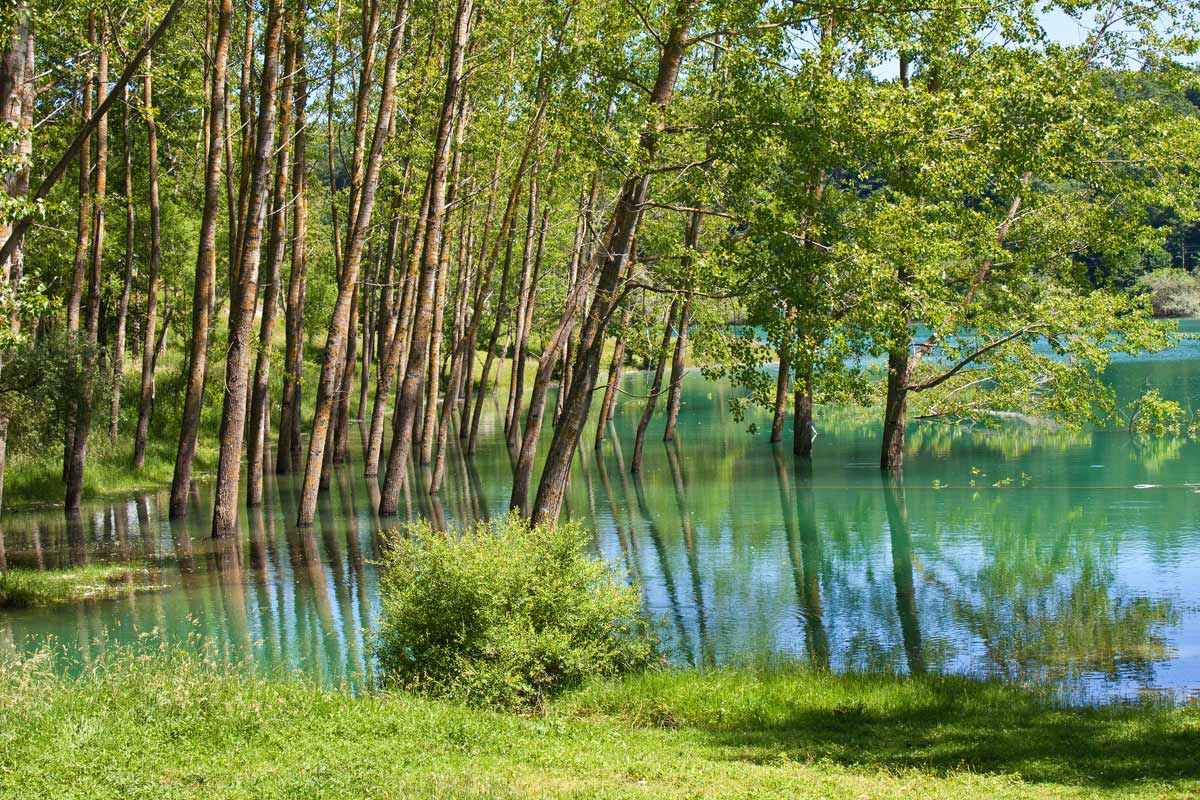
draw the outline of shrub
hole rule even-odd
[[[644,669],[656,659],[656,633],[641,611],[639,592],[608,564],[586,553],[587,535],[578,525],[532,526],[516,516],[477,524],[457,534],[436,532],[424,521],[387,536],[381,574],[382,620],[375,647],[386,686],[402,688],[473,705],[512,709],[537,708],[551,695],[594,677],[612,676]]]
[[[1157,269],[1138,278],[1138,286],[1149,293],[1155,317],[1187,317],[1200,316],[1200,281],[1187,271],[1179,269]]]

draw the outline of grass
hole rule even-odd
[[[91,430],[83,493],[84,499],[115,498],[169,487],[172,481],[178,441],[178,425],[171,425],[161,430],[153,427],[143,468],[135,469],[132,464],[133,435],[137,414],[137,393],[140,389],[140,361],[128,360],[125,377],[120,436],[116,445],[110,445],[107,435],[107,394]],[[65,495],[61,445],[47,446],[43,443],[38,450],[12,448],[4,474],[3,501],[6,510],[61,504]],[[193,477],[199,479],[215,474],[218,457],[217,431],[220,419],[220,396],[216,389],[209,388],[193,468]],[[512,363],[511,358],[496,358],[489,376],[488,387],[503,405],[509,389]],[[316,391],[302,393],[302,416],[306,427],[312,415]],[[305,362],[305,386],[316,386],[321,364],[310,360]],[[527,393],[531,389],[537,364],[536,356],[526,361],[524,385]],[[183,357],[173,351],[159,372],[184,369]],[[485,359],[485,352],[477,352],[475,378],[477,382]],[[352,409],[357,413],[358,383],[356,379]],[[282,385],[272,385],[273,396],[279,397]],[[272,437],[278,434],[278,419],[273,419]],[[220,385],[211,374],[208,382],[215,387]],[[277,372],[273,372],[275,383],[281,383]],[[370,398],[374,399],[374,383],[372,379]]]
[[[554,702],[541,717],[502,715],[403,695],[359,694],[323,690],[294,679],[255,677],[191,657],[166,655],[118,659],[77,679],[55,678],[43,658],[0,660],[0,797],[157,798],[712,797],[770,798],[1193,797],[1200,791],[1200,710],[1147,705],[1068,709],[1027,690],[958,678],[838,677],[784,668],[765,671],[667,672],[594,685]]]
[[[131,592],[157,589],[145,581],[146,571],[125,565],[104,565],[96,564],[55,571],[16,569],[0,572],[0,609],[26,608],[32,606],[76,602],[87,599],[99,599],[120,596]]]

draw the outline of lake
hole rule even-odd
[[[1060,686],[1068,697],[1083,703],[1161,693],[1181,698],[1200,692],[1200,442],[1144,439],[1119,431],[1073,432],[1014,423],[995,430],[938,423],[911,424],[903,479],[884,478],[877,469],[879,422],[873,413],[822,410],[812,465],[797,465],[789,451],[767,443],[768,418],[761,414],[737,424],[726,413],[733,388],[688,373],[676,444],[661,443],[662,413],[651,427],[640,477],[627,470],[641,400],[623,398],[604,448],[594,452],[590,429],[574,466],[565,512],[595,531],[594,548],[638,579],[647,610],[661,620],[672,659],[696,666],[799,660],[820,669],[963,673]],[[241,536],[210,540],[211,486],[198,483],[189,517],[170,522],[166,492],[87,505],[81,518],[69,523],[59,509],[4,514],[0,558],[10,567],[53,568],[92,562],[124,562],[147,568],[160,590],[54,607],[0,612],[0,653],[51,647],[69,669],[77,669],[114,644],[147,651],[177,645],[270,672],[298,670],[328,685],[361,686],[373,680],[369,635],[378,607],[379,530],[398,523],[373,514],[377,488],[363,479],[357,450],[354,462],[337,468],[312,529],[294,528],[299,476],[268,480],[266,507],[241,512]],[[445,526],[507,510],[511,464],[493,404],[473,463],[452,451],[446,488],[437,499],[410,485],[403,519],[423,515]],[[1193,409],[1200,399],[1200,343],[1187,340],[1170,352],[1114,361],[1106,376],[1126,399],[1149,383]],[[624,388],[644,394],[646,376],[630,374]]]

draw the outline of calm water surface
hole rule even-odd
[[[1136,439],[1120,432],[1077,433],[1015,425],[992,431],[931,423],[912,425],[903,480],[882,479],[877,469],[878,421],[867,415],[826,412],[811,467],[799,469],[788,452],[768,445],[763,417],[735,424],[725,411],[732,388],[688,374],[677,444],[661,444],[661,415],[652,428],[640,477],[627,470],[641,401],[621,406],[605,447],[593,452],[589,430],[571,480],[566,512],[595,530],[595,549],[637,577],[648,610],[663,620],[675,660],[696,665],[789,658],[827,669],[965,673],[1060,685],[1076,699],[1090,701],[1160,692],[1181,696],[1200,694],[1200,442]],[[240,537],[210,540],[211,487],[199,484],[189,518],[170,523],[165,492],[88,506],[78,520],[65,520],[61,510],[6,514],[0,522],[0,565],[48,568],[95,562],[126,562],[146,567],[162,590],[50,608],[0,612],[0,656],[51,646],[68,665],[82,665],[116,643],[152,651],[167,642],[269,670],[300,670],[328,684],[360,685],[373,679],[368,637],[378,610],[379,529],[397,523],[374,515],[377,487],[362,478],[359,460],[337,468],[312,529],[294,528],[298,483],[292,476],[268,482],[266,507],[242,512]],[[445,526],[506,511],[510,484],[510,460],[493,413],[473,464],[453,452],[446,491],[437,499],[410,485],[404,518],[426,516]],[[1200,405],[1200,345],[1186,340],[1172,352],[1114,362],[1108,377],[1127,398],[1148,382],[1193,409]],[[644,376],[629,376],[626,389],[643,391]]]

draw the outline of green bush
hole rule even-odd
[[[381,575],[382,617],[376,647],[385,685],[475,705],[511,709],[537,708],[551,695],[594,677],[607,677],[644,669],[656,659],[656,633],[641,611],[639,592],[608,564],[586,553],[587,533],[576,524],[532,527],[517,516],[478,524],[455,535],[434,531],[423,521],[388,535]]]
[[[1165,268],[1158,269],[1141,276],[1138,280],[1138,286],[1149,294],[1155,316],[1162,317],[1191,317],[1200,316],[1200,280],[1185,270]]]

